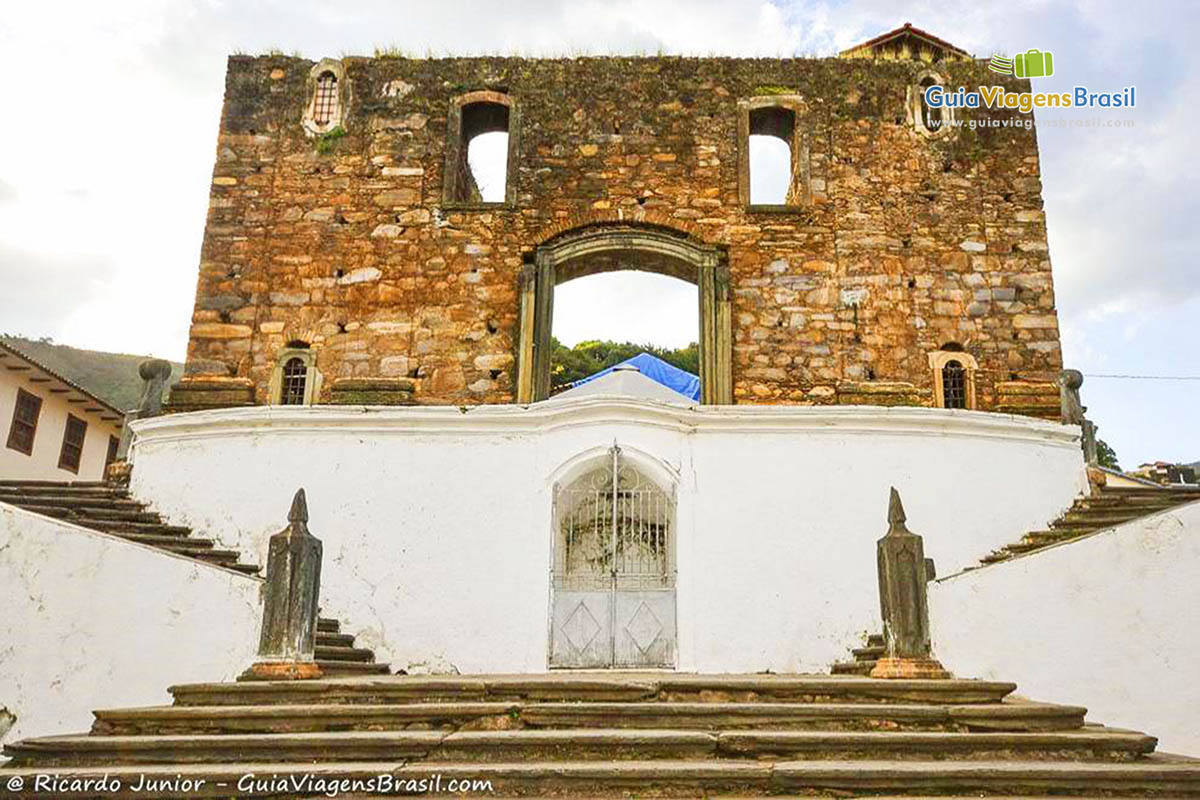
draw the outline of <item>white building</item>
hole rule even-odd
[[[123,423],[123,413],[76,384],[8,345],[0,342],[0,429],[5,445],[0,451],[0,480],[96,481],[103,478],[106,466],[115,456]]]

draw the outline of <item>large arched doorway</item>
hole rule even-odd
[[[673,667],[676,659],[676,639],[674,493],[663,488],[624,457],[615,443],[604,458],[569,483],[555,486],[553,521],[554,553],[552,582],[550,666],[561,668],[606,668]]]
[[[680,233],[663,228],[635,226],[599,225],[562,234],[537,248],[533,262],[525,266],[522,274],[517,399],[521,404],[547,398],[550,393],[551,330],[553,326],[554,286],[577,277],[624,269],[641,270],[669,275],[694,283],[699,287],[699,332],[701,399],[704,404],[732,404],[731,308],[728,266],[723,251],[713,246],[701,244]]]

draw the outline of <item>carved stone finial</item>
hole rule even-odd
[[[293,523],[298,522],[303,523],[307,523],[309,519],[305,491],[303,488],[299,488],[294,496],[291,507],[288,514],[288,520]]]
[[[1072,369],[1064,369],[1059,374],[1057,382],[1060,388],[1061,420],[1064,424],[1079,425],[1083,423],[1086,409],[1081,402],[1079,391],[1083,382],[1083,376],[1080,371]]]
[[[923,538],[906,528],[906,515],[898,492],[893,486],[890,491],[888,517],[889,527],[887,533],[877,541],[877,564],[881,615],[884,629],[885,653],[870,673],[872,677],[889,678],[944,678],[950,675],[931,655],[926,587],[932,562],[924,557]]]
[[[895,487],[891,487],[890,492],[888,513],[889,535],[893,533],[908,532],[905,524],[907,519],[899,493]]]
[[[322,672],[315,662],[315,646],[322,554],[322,543],[307,530],[308,514],[305,491],[301,488],[295,494],[288,515],[288,526],[270,538],[264,596],[263,618],[257,662],[241,676],[243,680],[284,679],[318,678]]]

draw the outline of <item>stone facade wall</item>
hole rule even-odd
[[[326,402],[344,379],[411,379],[416,402],[430,404],[505,403],[515,399],[521,271],[539,245],[565,231],[599,223],[664,226],[727,253],[732,297],[732,374],[736,403],[932,403],[929,352],[954,341],[977,359],[976,394],[979,408],[1058,407],[1050,382],[1062,367],[1034,131],[1023,127],[960,129],[932,139],[914,129],[910,91],[928,65],[917,62],[822,59],[564,58],[343,59],[345,118],[335,132],[313,136],[301,123],[311,101],[313,62],[295,58],[234,56],[230,60],[185,378],[174,392],[178,408],[266,401],[280,351],[298,339],[312,347]],[[455,98],[481,89],[505,93],[514,104],[510,204],[458,207],[443,201],[449,114]],[[746,207],[739,195],[740,104],[771,96],[799,98],[798,123],[807,146],[802,205],[783,209]],[[952,86],[1003,83],[979,61],[935,66]],[[1018,117],[1017,113],[970,110],[959,117]]]

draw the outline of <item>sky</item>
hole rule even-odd
[[[1191,1],[1007,0],[1000,2],[673,0],[587,0],[490,2],[149,0],[17,3],[0,5],[0,52],[8,66],[0,147],[0,332],[42,337],[81,347],[183,358],[193,298],[228,53],[279,50],[312,58],[371,53],[378,47],[397,47],[416,55],[495,53],[526,55],[653,54],[824,56],[909,21],[980,56],[1037,48],[1055,53],[1055,75],[1037,81],[1041,91],[1137,86],[1137,108],[1101,114],[1069,112],[1072,117],[1130,121],[1130,126],[1039,129],[1044,197],[1066,364],[1084,371],[1083,402],[1126,468],[1148,460],[1200,460],[1199,381],[1104,378],[1100,375],[1199,376],[1200,159],[1194,145],[1200,114],[1200,59],[1195,52],[1200,17]],[[678,345],[694,338],[696,299],[693,287],[656,276],[623,273],[563,285],[556,297],[557,334],[563,340],[610,337]],[[1068,112],[1045,112],[1038,119],[1066,118]]]

